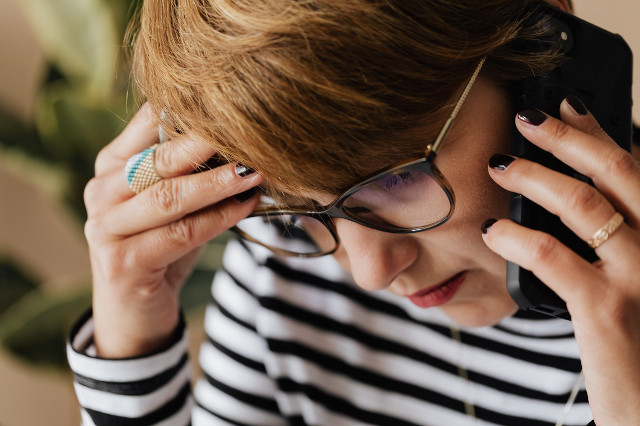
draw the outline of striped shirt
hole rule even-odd
[[[560,419],[572,389],[579,385],[577,399],[564,418],[564,425],[586,425],[592,418],[580,372],[581,366],[571,322],[519,312],[491,327],[461,328],[459,340],[452,337],[451,322],[438,308],[420,309],[406,299],[384,292],[362,291],[331,256],[313,259],[280,258],[264,248],[233,240],[224,254],[224,270],[217,273],[212,288],[214,302],[207,307],[205,318],[206,341],[201,346],[199,361],[203,373],[191,390],[184,324],[180,325],[169,348],[138,358],[115,360],[100,359],[91,354],[92,326],[90,314],[80,320],[69,335],[68,356],[85,425],[281,425],[553,425]],[[474,417],[470,416],[465,406],[472,408]]]

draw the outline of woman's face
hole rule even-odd
[[[493,324],[515,312],[516,308],[506,289],[506,262],[486,247],[481,237],[481,226],[487,218],[503,218],[508,216],[508,193],[492,182],[487,171],[488,160],[494,153],[508,153],[510,132],[513,119],[505,93],[484,79],[477,79],[449,134],[438,151],[435,163],[450,183],[456,196],[455,214],[444,225],[425,232],[410,234],[390,234],[370,229],[343,219],[335,220],[341,244],[334,256],[353,276],[358,285],[367,290],[386,290],[397,295],[410,298],[412,302],[421,307],[440,306],[445,313],[461,325],[480,326]]]

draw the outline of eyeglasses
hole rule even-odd
[[[231,229],[245,239],[263,246],[281,255],[304,257],[318,257],[335,252],[340,244],[333,218],[342,218],[376,230],[392,233],[414,233],[428,230],[443,224],[452,216],[455,205],[454,193],[449,183],[434,164],[437,150],[448,133],[484,63],[484,57],[476,68],[454,108],[434,142],[426,147],[424,156],[407,160],[374,173],[346,191],[329,205],[314,208],[304,207],[280,208],[266,194],[262,195],[261,205],[248,216]]]

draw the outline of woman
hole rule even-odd
[[[528,139],[594,180],[597,189],[508,154],[511,122],[507,86],[513,81],[546,71],[557,63],[554,53],[533,55],[522,47],[538,33],[523,21],[530,1],[393,1],[315,2],[218,0],[207,2],[145,2],[135,46],[137,74],[148,102],[121,134],[97,156],[96,177],[86,186],[87,226],[94,280],[93,310],[71,332],[69,355],[85,424],[476,424],[586,424],[594,418],[598,425],[635,424],[640,415],[638,281],[633,259],[639,254],[638,217],[640,170],[634,159],[607,137],[579,99],[571,96],[560,107],[562,121],[535,110],[520,111],[515,119],[518,130]],[[203,372],[191,398],[184,329],[176,296],[198,255],[200,246],[237,223],[245,237],[264,243],[231,242],[212,290],[217,304],[208,307],[200,359]],[[507,220],[508,191],[521,193],[558,215],[585,241],[619,212],[625,220],[596,251],[601,261],[590,265],[548,235],[523,228]],[[505,289],[505,259],[529,268],[566,301],[574,322],[543,318],[519,311]],[[303,219],[306,235],[283,239],[268,233],[291,222],[258,219],[258,232],[244,225],[262,198],[278,206],[326,206],[354,185],[359,189],[326,224]],[[230,162],[195,174],[194,167],[215,155]],[[307,254],[333,254],[309,259],[276,255],[285,251]],[[425,232],[406,233],[383,232],[418,226]],[[365,177],[376,171],[385,173],[371,185]],[[549,1],[558,8],[570,9],[565,1]],[[258,184],[271,198],[257,196]],[[121,176],[126,166],[130,184]],[[447,118],[455,119],[447,134]],[[426,170],[433,163],[441,173]]]

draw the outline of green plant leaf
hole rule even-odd
[[[52,295],[36,290],[25,296],[3,313],[0,317],[0,342],[10,353],[24,360],[42,366],[60,368],[67,368],[65,348],[65,338],[71,325],[91,304],[90,288],[88,284],[79,290]]]
[[[0,314],[6,310],[14,303],[22,297],[37,288],[38,284],[37,280],[21,268],[14,262],[10,259],[6,258],[0,258]]]
[[[117,68],[115,64],[121,43],[120,36],[114,17],[114,12],[109,6],[109,2],[98,0],[19,0],[21,5],[47,56],[63,73],[79,81],[92,99],[101,99],[109,95]]]
[[[79,160],[86,160],[92,169],[97,152],[115,137],[124,127],[129,117],[125,111],[126,105],[123,97],[118,97],[113,106],[109,102],[97,106],[73,88],[62,82],[56,82],[43,87],[38,97],[36,108],[36,127],[43,142],[43,146],[50,158],[56,158],[70,166],[75,166]],[[82,159],[75,157],[81,155]]]
[[[36,106],[36,128],[41,140],[42,154],[49,161],[65,168],[70,174],[67,191],[67,200],[79,215],[84,218],[83,188],[94,173],[94,164],[97,152],[120,133],[133,111],[127,113],[125,97],[114,97],[113,104],[96,105],[76,90],[62,82],[55,82],[44,87],[40,92]]]

